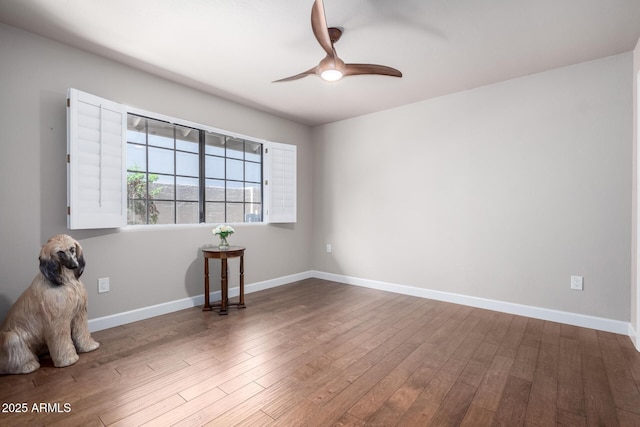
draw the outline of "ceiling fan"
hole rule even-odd
[[[319,75],[323,80],[330,81],[336,81],[345,76],[358,75],[381,75],[398,77],[402,77],[402,73],[398,70],[387,66],[371,64],[345,64],[343,60],[338,57],[334,45],[340,38],[342,34],[342,29],[334,27],[328,28],[325,14],[323,0],[315,0],[312,10],[311,17],[311,22],[313,33],[321,46],[327,54],[324,59],[321,60],[319,64],[308,70],[298,74],[288,77],[273,82],[283,82],[295,80],[311,75]]]

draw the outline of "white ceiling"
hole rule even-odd
[[[403,78],[376,76],[353,76],[336,83],[327,83],[314,76],[283,84],[271,82],[306,70],[316,65],[325,55],[315,39],[310,27],[311,0],[0,0],[0,21],[5,23],[115,60],[216,95],[309,125],[327,123],[492,83],[633,50],[640,36],[640,0],[324,0],[328,26],[344,27],[343,38],[335,45],[339,56],[346,62],[382,64],[402,70]]]

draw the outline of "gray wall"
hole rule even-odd
[[[69,232],[66,228],[66,113],[65,104],[67,87],[72,87],[131,106],[259,138],[298,145],[298,222],[294,225],[238,225],[231,242],[247,246],[245,281],[250,284],[310,270],[311,208],[311,133],[308,127],[208,95],[94,55],[0,24],[0,242],[0,320],[10,305],[31,282],[38,270],[37,257],[41,246],[51,235],[68,232],[83,244],[88,265],[82,278],[89,292],[89,317],[94,318],[202,294],[203,263],[198,247],[215,242],[209,225],[132,231],[102,230]],[[97,294],[98,277],[110,277],[111,293]],[[219,268],[212,262],[212,275],[217,276]],[[213,289],[219,289],[218,280],[212,280]]]
[[[314,236],[313,265],[316,270],[337,274],[626,321],[630,320],[632,133],[632,57],[630,53],[555,70],[314,128]],[[584,275],[584,292],[570,291],[570,275]],[[333,253],[325,252],[325,243],[332,243]]]

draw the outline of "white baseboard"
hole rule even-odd
[[[640,352],[640,339],[637,333],[629,322],[615,320],[519,304],[409,286],[316,271],[308,271],[300,273],[246,285],[245,290],[246,294],[283,285],[310,278],[318,278],[346,284],[359,286],[402,294],[448,302],[496,311],[539,319],[626,335],[630,336],[636,347]],[[204,295],[191,297],[89,320],[89,330],[93,332],[149,318],[204,304]],[[236,297],[239,293],[239,288],[229,288],[229,297]],[[210,293],[210,300],[215,301],[220,299],[220,291]]]
[[[555,310],[506,302],[464,295],[397,284],[314,271],[312,276],[322,279],[380,290],[459,304],[533,318],[583,327],[625,335],[630,335],[631,324],[627,322]]]
[[[313,275],[313,271],[308,271],[291,275],[290,275],[251,284],[245,286],[245,293],[250,293],[279,286],[314,277]],[[237,296],[239,293],[239,289],[240,288],[237,287],[229,289],[230,296]],[[218,297],[219,300],[219,294]]]
[[[640,336],[639,338],[638,333],[634,328],[632,323],[630,323],[629,326],[629,332],[628,334],[635,346],[635,347],[639,353],[640,351]]]
[[[150,306],[89,320],[88,325],[90,331],[94,332],[126,324],[193,307],[204,304],[204,294]],[[251,284],[245,285],[245,294],[259,291],[306,279],[313,277],[311,271],[295,274]],[[239,287],[229,288],[229,297],[234,297],[239,295]],[[210,292],[210,300],[215,301],[220,300],[220,291]]]
[[[158,316],[180,310],[185,309],[204,304],[204,294],[199,296],[191,297],[146,307],[102,317],[88,320],[88,325],[90,332],[94,332]],[[220,294],[219,291],[211,294],[212,296],[217,293],[217,300]]]

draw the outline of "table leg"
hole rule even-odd
[[[228,300],[228,274],[227,259],[222,257],[221,274],[221,306],[219,314],[224,315],[228,314],[227,310]]]
[[[209,260],[206,256],[204,259],[204,302],[203,311],[211,311],[212,309],[209,296],[210,292],[209,275]]]
[[[244,255],[240,255],[240,280],[239,299],[238,308],[246,308],[244,301]]]

